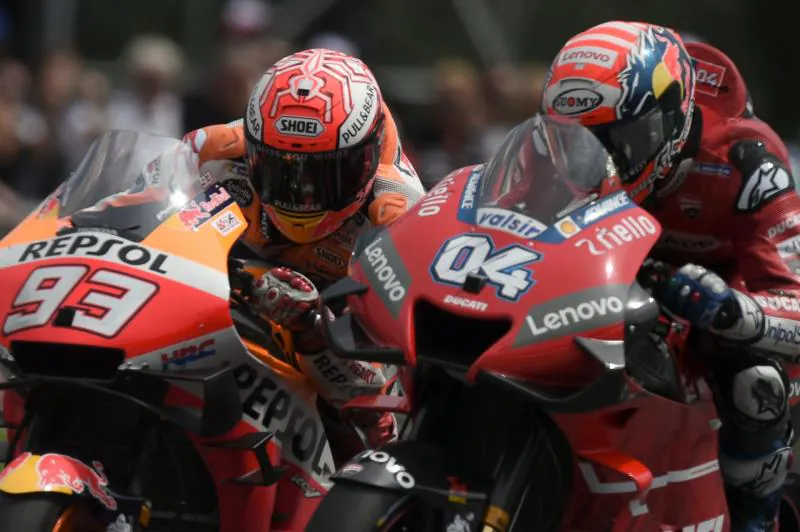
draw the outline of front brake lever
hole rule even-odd
[[[661,261],[657,261],[647,258],[640,268],[637,277],[637,282],[654,297],[658,300],[662,297],[665,290],[672,276],[672,268],[666,263]]]
[[[230,298],[240,306],[240,310],[256,321],[260,323],[263,319],[253,311],[250,301],[253,295],[254,281],[254,275],[244,269],[245,260],[229,257],[228,264],[229,281],[231,288]]]
[[[232,290],[238,290],[245,299],[249,299],[253,294],[254,277],[252,273],[248,272],[244,268],[245,261],[234,258],[228,258],[228,264],[229,280]]]

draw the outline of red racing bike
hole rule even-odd
[[[351,311],[326,321],[330,343],[340,357],[396,364],[404,396],[356,397],[345,409],[387,410],[408,416],[400,441],[360,453],[333,475],[335,484],[311,520],[309,532],[426,531],[654,531],[717,532],[729,530],[729,518],[718,460],[717,431],[720,426],[701,354],[710,337],[690,332],[690,325],[661,308],[639,278],[640,268],[662,232],[659,223],[623,192],[608,154],[590,130],[551,118],[535,117],[512,131],[495,158],[484,166],[462,169],[445,178],[401,220],[358,247],[349,276],[323,293],[327,305],[346,303]],[[781,530],[798,530],[797,490],[789,484],[781,517]]]

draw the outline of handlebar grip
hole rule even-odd
[[[229,282],[233,290],[239,290],[243,296],[248,298],[252,296],[254,280],[253,274],[244,269],[244,261],[233,258],[229,258],[228,263],[228,272]]]
[[[658,299],[662,296],[672,276],[672,267],[666,263],[647,258],[640,268],[637,277],[637,282],[645,289]]]

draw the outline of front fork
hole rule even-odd
[[[482,532],[507,532],[522,503],[533,476],[533,470],[536,458],[542,450],[543,439],[536,430],[521,430],[512,433],[506,449],[499,461],[495,470],[493,486],[489,497],[487,510],[484,516]],[[535,427],[535,424],[527,424],[528,427]]]
[[[528,410],[521,409],[519,422],[514,425],[519,429],[512,430],[508,441],[494,471],[492,486],[488,499],[488,506],[483,518],[481,532],[507,532],[520,508],[534,475],[534,468],[538,454],[546,443],[536,421]],[[429,440],[437,440],[442,427],[438,422],[448,414],[448,408],[459,407],[438,401],[421,401],[425,406],[414,417],[415,423],[405,435],[408,439]],[[438,397],[457,397],[460,385],[454,379],[426,379],[431,390],[424,390],[420,395],[424,397],[427,392],[435,393]]]

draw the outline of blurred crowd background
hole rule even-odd
[[[795,17],[748,0],[702,0],[655,3],[627,0],[371,0],[0,0],[0,233],[12,226],[71,172],[95,136],[105,128],[125,128],[175,136],[209,124],[240,118],[254,82],[275,60],[300,48],[321,47],[336,49],[361,57],[372,67],[399,122],[406,150],[428,185],[454,168],[487,159],[510,127],[536,112],[548,64],[566,38],[596,23],[615,18],[650,21],[673,27],[690,39],[707,40],[724,50],[739,64],[755,101],[755,110],[791,144],[799,132],[800,103],[794,90],[798,78],[789,41]]]

